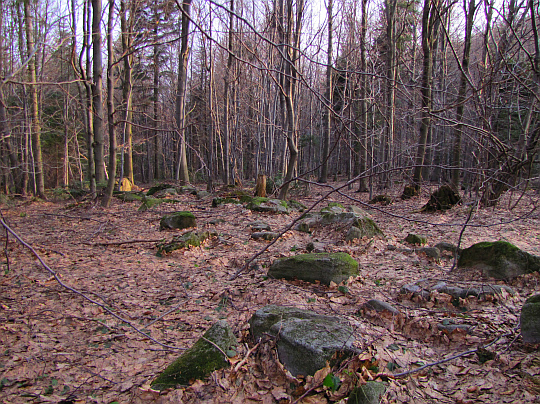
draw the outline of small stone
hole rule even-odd
[[[436,259],[436,260],[440,259],[441,256],[440,251],[438,248],[432,247],[424,247],[419,249],[416,251],[422,253],[426,254],[427,257]]]
[[[255,232],[251,234],[251,238],[255,239],[253,240],[261,239],[270,241],[273,240],[279,236],[279,233],[263,231],[264,232]]]
[[[271,231],[271,226],[268,224],[264,222],[254,222],[250,224],[252,231]]]
[[[427,243],[427,237],[409,233],[405,239],[406,242],[410,244],[417,245],[423,245]]]
[[[193,227],[196,227],[196,219],[194,215],[190,212],[184,211],[179,211],[166,215],[161,219],[160,224],[160,230],[169,229],[181,229]]]
[[[528,298],[523,305],[520,317],[521,332],[524,343],[540,343],[540,294],[536,294]]]
[[[364,302],[363,308],[369,310],[374,310],[377,312],[382,312],[386,311],[395,315],[401,314],[400,313],[400,311],[390,304],[376,299],[372,299],[365,303]]]

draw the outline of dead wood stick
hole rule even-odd
[[[163,238],[159,239],[136,239],[123,241],[113,242],[105,242],[87,243],[83,243],[85,244],[95,246],[111,246],[115,245],[132,244],[137,243],[154,242],[158,242],[163,241]]]
[[[248,350],[248,351],[243,359],[239,362],[238,362],[234,368],[234,372],[238,372],[238,371],[247,361],[247,360],[252,353],[257,349],[260,344],[260,339],[259,341],[255,346]]]

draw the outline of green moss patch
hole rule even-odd
[[[194,215],[190,212],[184,211],[179,211],[164,216],[160,221],[160,229],[181,229],[193,227],[196,227],[196,219]]]
[[[171,242],[161,243],[157,244],[157,255],[160,256],[164,253],[169,253],[173,251],[191,246],[198,247],[206,240],[211,237],[216,235],[216,233],[204,232],[187,232],[187,233],[174,237]]]
[[[314,283],[318,281],[323,284],[328,285],[332,282],[339,283],[347,279],[351,276],[358,276],[358,262],[353,259],[349,254],[342,252],[338,253],[316,253],[302,254],[291,257],[276,260],[269,268],[268,275],[278,279],[299,279]]]
[[[475,244],[468,248],[463,250],[458,261],[458,267],[463,268],[469,267],[481,269],[485,275],[499,279],[510,279],[527,273],[538,272],[540,269],[540,257],[532,255],[505,241],[498,241],[496,242],[482,242]]]
[[[181,385],[186,385],[195,380],[204,378],[211,374],[215,370],[228,367],[229,363],[228,358],[222,353],[227,353],[231,348],[236,346],[237,341],[232,331],[226,321],[222,320],[212,326],[191,348],[186,351],[160,374],[151,384],[152,389],[163,390],[169,388],[174,388]]]

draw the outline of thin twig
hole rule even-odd
[[[142,243],[149,242],[158,242],[163,241],[163,238],[159,239],[136,239],[123,241],[113,242],[106,242],[88,243],[86,242],[82,244],[84,244],[94,246],[110,246],[128,244]]]
[[[105,305],[94,300],[78,290],[64,283],[59,277],[56,272],[47,265],[33,247],[28,244],[7,225],[3,219],[0,220],[2,225],[11,234],[24,246],[29,249],[41,264],[55,279],[60,286],[80,296],[86,300],[100,307],[115,318],[126,324],[138,333],[165,348],[176,350],[181,350],[186,348],[180,348],[167,345],[160,342],[155,339],[135,326],[129,321],[123,318],[115,313]]]
[[[248,351],[243,359],[235,365],[234,369],[234,372],[238,372],[238,371],[247,361],[247,360],[252,353],[258,348],[260,344],[260,339],[255,346],[248,350]]]

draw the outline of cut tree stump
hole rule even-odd
[[[255,192],[254,196],[259,197],[266,197],[266,175],[261,175],[260,173],[257,178],[257,184],[256,182]]]

